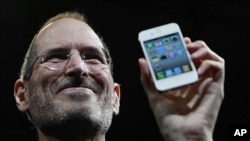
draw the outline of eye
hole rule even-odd
[[[47,62],[55,63],[59,63],[68,59],[69,56],[65,53],[52,53],[54,54],[50,54],[46,55],[44,61]]]
[[[84,54],[83,53],[82,58],[86,63],[95,64],[104,64],[105,63],[104,59],[105,61],[104,57],[96,54]]]

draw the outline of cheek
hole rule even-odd
[[[107,73],[102,74],[104,75],[94,76],[93,77],[93,81],[95,81],[94,83],[99,85],[102,90],[100,90],[100,97],[99,102],[100,100],[102,104],[101,105],[106,108],[106,106],[110,105],[112,101],[112,97],[114,86],[113,78],[112,78],[111,74]]]
[[[113,82],[113,78],[109,71],[108,72],[104,71],[102,74],[98,75],[92,76],[94,80],[95,80],[100,84],[106,87],[108,87],[112,86],[114,81]]]
[[[113,99],[114,89],[114,85],[113,81],[109,80],[105,83],[105,88],[103,89],[102,100],[104,105],[112,105]]]
[[[46,76],[41,73],[42,74],[38,75],[37,76],[32,78],[30,82],[30,91],[29,89],[30,95],[30,109],[32,109],[33,114],[37,114],[38,115],[42,113],[35,113],[38,111],[42,111],[45,109],[50,109],[47,107],[51,107],[53,102],[53,93],[51,89],[52,88],[51,85],[52,85],[55,78],[51,76]]]
[[[33,90],[33,92],[39,91],[38,93],[50,94],[52,92],[51,87],[52,89],[51,85],[55,82],[58,77],[58,76],[53,75],[52,73],[48,73],[46,70],[42,69],[39,70],[41,71],[37,70],[38,71],[34,72],[30,80],[30,86]]]

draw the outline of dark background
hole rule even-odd
[[[129,2],[122,1],[64,0],[55,0],[47,1],[41,0],[27,1],[1,0],[0,5],[0,59],[1,63],[0,72],[0,90],[1,136],[7,141],[13,141],[18,139],[25,140],[36,140],[35,130],[31,128],[30,124],[22,114],[17,109],[14,101],[13,92],[14,83],[18,76],[19,71],[25,52],[29,45],[34,35],[46,19],[64,10],[78,10],[84,12],[93,28],[103,36],[106,43],[111,48],[111,52],[114,62],[114,77],[117,82],[121,84],[121,104],[119,116],[115,117],[110,130],[107,135],[107,141],[128,140],[132,141],[145,140],[161,141],[162,139],[148,105],[147,100],[140,83],[139,78],[139,71],[137,59],[143,55],[137,39],[137,33],[143,29],[171,22],[177,22],[181,26],[184,36],[189,36],[193,40],[203,39],[209,46],[213,50],[223,57],[226,62],[225,98],[223,102],[215,129],[214,136],[214,141],[226,141],[232,138],[232,130],[239,127],[245,127],[250,130],[249,101],[249,53],[249,41],[250,1],[244,1],[175,1],[171,0],[159,1],[158,0]]]

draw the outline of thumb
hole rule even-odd
[[[151,93],[156,93],[157,91],[153,82],[149,68],[147,61],[146,62],[145,58],[140,58],[139,57],[138,62],[140,69],[140,80],[144,89],[148,96]]]

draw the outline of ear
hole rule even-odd
[[[120,106],[120,85],[116,83],[114,85],[114,89],[113,104],[113,115],[118,115]]]
[[[14,88],[14,95],[18,109],[22,112],[26,112],[28,110],[29,104],[29,99],[27,89],[25,87],[24,83],[22,79],[18,79],[15,83]]]

